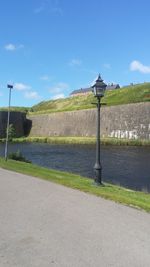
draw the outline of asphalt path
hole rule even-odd
[[[0,169],[0,267],[47,267],[51,266],[66,267],[139,267],[150,267],[150,214],[97,197],[88,194],[46,181],[20,174]]]

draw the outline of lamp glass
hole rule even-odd
[[[105,92],[105,88],[101,87],[99,87],[95,86],[94,89],[94,95],[97,97],[103,97]]]

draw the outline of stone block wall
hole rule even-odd
[[[150,140],[150,103],[148,102],[146,103],[142,103],[122,105],[115,106],[109,107],[101,107],[101,137],[111,137],[131,139],[146,139]],[[39,115],[28,116],[29,121],[32,121],[32,125],[30,133],[30,136],[95,136],[96,130],[96,109],[89,109],[91,110],[86,110],[67,112]]]
[[[24,135],[24,124],[26,120],[26,116],[25,113],[20,112],[16,112],[12,111],[14,112],[10,112],[10,124],[13,124],[14,128],[15,128],[16,136],[19,137]],[[7,124],[8,112],[6,111],[1,111],[0,114],[0,138],[2,138],[6,137],[6,130]]]

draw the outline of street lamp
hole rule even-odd
[[[5,152],[5,159],[7,162],[8,150],[8,142],[9,128],[10,114],[10,110],[11,96],[11,90],[13,89],[13,85],[8,84],[7,87],[8,89],[9,87],[9,100],[8,113],[7,122],[6,137]]]
[[[96,148],[96,162],[94,166],[95,173],[96,177],[95,176],[95,181],[97,185],[101,185],[102,184],[101,180],[102,168],[100,161],[100,116],[101,98],[103,97],[107,86],[103,81],[100,75],[99,75],[93,86],[92,85],[94,95],[97,99],[97,131]]]

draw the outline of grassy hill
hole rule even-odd
[[[29,107],[23,107],[11,106],[10,110],[13,111],[15,111],[27,113],[30,109]],[[8,111],[8,107],[3,107],[1,108],[0,106],[0,111]]]
[[[19,111],[34,114],[52,113],[56,112],[69,111],[87,109],[93,108],[96,106],[91,103],[97,102],[96,101],[96,100],[92,93],[91,94],[83,96],[70,97],[63,99],[44,101],[37,104],[30,108],[26,107],[11,107],[12,112],[13,111]],[[144,83],[142,84],[141,84],[125,87],[118,89],[106,91],[105,95],[106,96],[102,98],[102,103],[106,103],[108,106],[124,104],[143,102],[147,102],[150,101],[150,83]],[[7,110],[7,108],[0,108],[0,111],[5,110]]]
[[[91,103],[96,102],[96,100],[92,93],[91,94],[84,96],[69,97],[64,99],[45,101],[42,102],[32,107],[31,109],[33,114],[35,113],[37,114],[58,112],[65,111],[71,111],[76,110],[87,109],[95,107],[96,106]],[[142,83],[144,84],[140,84],[119,89],[106,91],[105,95],[106,96],[102,98],[102,103],[106,103],[107,106],[115,105],[133,103],[150,101],[150,83]]]

